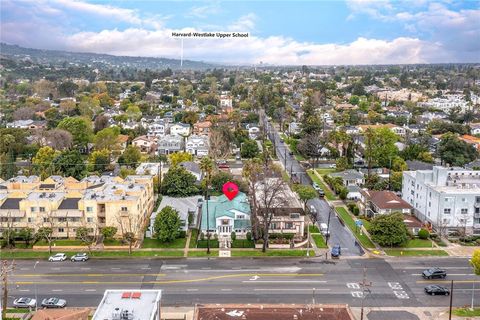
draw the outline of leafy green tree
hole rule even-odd
[[[478,249],[474,251],[472,257],[470,261],[470,263],[472,266],[476,275],[480,276],[480,249]]]
[[[71,133],[73,138],[73,142],[76,147],[85,147],[91,140],[93,133],[92,127],[90,122],[84,118],[80,117],[66,117],[58,124],[57,128],[66,130]]]
[[[75,92],[78,88],[78,85],[74,83],[71,81],[68,81],[61,83],[58,88],[59,93],[61,96],[72,97],[74,96]]]
[[[82,179],[86,173],[86,166],[83,159],[81,154],[76,150],[72,150],[70,151],[65,151],[60,154],[52,161],[52,165],[54,169],[57,173],[62,174],[66,177],[71,176],[78,180]]]
[[[197,178],[189,172],[184,168],[179,166],[174,166],[176,167],[171,167],[165,175],[162,182],[162,194],[177,197],[183,197],[192,195],[198,193],[198,189],[195,183]]]
[[[250,140],[245,141],[241,147],[241,157],[249,159],[257,157],[259,153],[259,149],[257,144],[255,140],[248,139]]]
[[[107,171],[106,170],[110,164],[110,151],[106,149],[102,149],[104,150],[96,150],[89,155],[89,157],[88,162],[89,166],[88,170],[91,172],[97,172],[101,173],[105,171]]]
[[[348,159],[345,157],[341,157],[337,159],[335,163],[336,165],[336,170],[339,171],[343,171],[349,168],[349,166]]]
[[[198,121],[199,117],[198,118],[198,113],[193,111],[187,111],[183,114],[182,118],[182,122],[188,124],[192,127]]]
[[[32,160],[32,165],[33,163],[35,173],[41,176],[42,179],[44,179],[53,173],[52,161],[61,153],[48,146],[44,147],[40,148]]]
[[[142,113],[140,109],[137,105],[133,105],[133,104],[129,106],[126,111],[126,115],[127,115],[129,119],[134,120],[138,120],[142,117]]]
[[[369,231],[372,236],[372,240],[373,240],[382,246],[397,246],[404,245],[408,240],[408,231],[406,226],[404,220],[403,214],[399,213],[393,213],[391,214],[380,215],[371,220],[371,225]]]
[[[117,150],[118,148],[118,138],[120,134],[120,128],[116,126],[112,126],[112,127],[105,128],[97,132],[97,133],[94,138],[95,148],[96,150],[100,150],[105,149],[112,151],[113,150]]]
[[[299,184],[294,187],[294,190],[298,195],[300,199],[303,203],[304,204],[304,208],[307,208],[307,202],[312,199],[316,198],[318,195],[316,191],[312,186],[308,185],[303,185]]]
[[[172,166],[176,166],[182,162],[191,161],[193,161],[193,155],[187,152],[176,152],[168,155],[168,159],[171,165]]]
[[[123,154],[119,157],[118,162],[119,164],[128,166],[128,167],[132,168],[136,168],[142,156],[140,151],[136,146],[130,145],[128,145]]]
[[[116,227],[111,226],[107,226],[107,227],[102,228],[101,232],[104,238],[104,240],[108,240],[106,241],[113,239],[116,234],[118,230]]]
[[[24,227],[26,228],[23,228],[18,231],[18,235],[25,243],[27,247],[29,246],[31,241],[35,238],[35,234],[33,229],[28,227]]]
[[[180,231],[181,222],[178,211],[170,206],[166,206],[158,213],[155,219],[154,224],[154,229],[155,235],[158,240],[162,242],[171,242],[178,238]]]
[[[398,140],[398,136],[388,128],[381,128],[375,129],[367,128],[365,135],[365,156],[369,169],[374,165],[377,165],[383,167],[390,167],[390,160],[396,158],[394,157],[398,154],[398,150],[395,144]]]
[[[474,160],[478,157],[478,153],[474,146],[463,141],[459,139],[457,135],[450,133],[448,133],[443,135],[439,144],[437,151],[440,158],[444,164],[448,164],[452,166],[462,166]]]

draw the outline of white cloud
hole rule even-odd
[[[211,15],[218,14],[220,11],[220,7],[218,2],[213,2],[213,3],[203,6],[201,6],[191,7],[189,11],[186,16],[188,17],[201,18],[205,18]]]
[[[242,16],[237,20],[234,22],[229,26],[228,25],[228,30],[233,31],[250,31],[254,29],[256,20],[257,20],[257,16],[253,13],[249,13],[249,14]]]

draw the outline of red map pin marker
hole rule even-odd
[[[235,183],[231,182],[228,182],[223,185],[222,190],[224,194],[230,201],[233,200],[238,193],[239,191],[238,187]]]

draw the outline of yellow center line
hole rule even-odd
[[[102,284],[163,284],[184,283],[188,283],[201,282],[222,279],[228,278],[251,277],[255,276],[264,277],[314,277],[323,276],[323,274],[277,274],[248,273],[244,274],[234,274],[208,277],[204,278],[188,279],[173,280],[155,281],[119,281],[121,282],[115,281],[67,281],[63,282],[57,281],[41,281],[35,282],[31,281],[27,282],[18,281],[14,283],[19,285],[38,284]]]

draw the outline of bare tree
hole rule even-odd
[[[244,171],[244,176],[248,179],[249,191],[252,202],[252,223],[254,232],[260,232],[263,243],[262,251],[265,252],[268,245],[269,234],[271,223],[276,211],[287,204],[286,199],[285,191],[288,187],[282,178],[278,168],[270,163],[262,163],[255,160],[251,160],[245,164]]]
[[[65,130],[61,129],[53,129],[46,132],[46,144],[57,150],[62,150],[67,149],[71,147],[73,143],[73,138],[71,133]]]
[[[22,107],[17,109],[16,109],[13,114],[14,121],[15,120],[25,120],[32,119],[34,109],[27,107]]]
[[[138,216],[132,216],[130,212],[121,210],[117,213],[116,218],[119,225],[123,240],[128,243],[129,247],[129,254],[133,253],[132,252],[132,248],[133,244],[137,241],[137,237],[140,230],[142,226],[141,222]]]
[[[55,240],[54,233],[54,228],[55,224],[53,215],[52,211],[48,211],[42,218],[43,220],[41,226],[37,232],[37,237],[40,238],[44,239],[48,244],[49,248],[49,253],[52,253],[52,245],[54,238]]]
[[[12,217],[12,212],[8,211],[5,216],[0,217],[1,224],[0,224],[3,230],[2,233],[3,239],[6,239],[6,244],[7,248],[13,247],[11,242],[14,237],[14,223],[15,219],[16,218]]]
[[[225,126],[220,126],[215,128],[211,131],[210,140],[210,154],[214,160],[227,157],[231,154],[231,145],[233,140],[233,136],[229,128]]]

